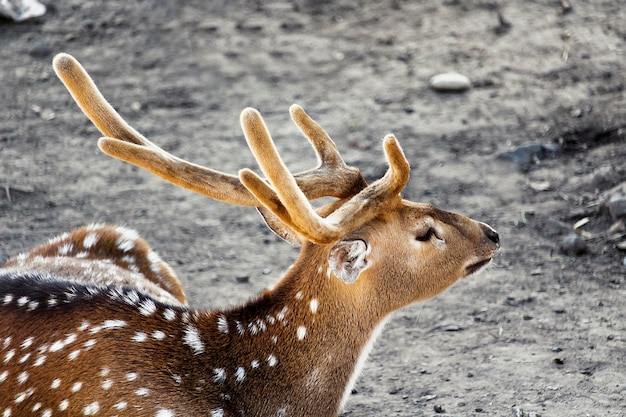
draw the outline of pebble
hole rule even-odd
[[[52,48],[49,43],[48,43],[44,41],[38,43],[29,51],[29,55],[36,58],[46,58],[52,54]]]
[[[608,210],[610,214],[615,221],[622,219],[626,219],[626,182],[622,182],[622,183],[605,192],[603,197],[601,199]]]
[[[560,247],[561,252],[567,255],[572,256],[579,256],[587,252],[588,248],[587,244],[583,238],[577,234],[572,233],[564,237],[561,242]]]
[[[468,90],[472,85],[470,80],[467,76],[457,73],[444,73],[433,76],[429,83],[432,88],[437,91],[444,92],[462,92]]]
[[[553,157],[558,151],[558,147],[553,145],[544,144],[537,142],[526,142],[512,149],[502,152],[497,155],[497,159],[507,160],[523,166],[532,164],[549,157]]]
[[[607,207],[610,214],[615,221],[621,218],[626,218],[626,197],[616,197],[607,202]]]

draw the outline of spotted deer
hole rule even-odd
[[[436,295],[461,278],[474,274],[490,262],[499,246],[499,236],[489,225],[427,205],[404,200],[400,195],[409,178],[410,167],[396,139],[388,134],[383,143],[389,168],[382,178],[368,185],[358,169],[346,165],[329,135],[298,106],[290,107],[292,119],[314,147],[320,162],[318,168],[292,175],[281,160],[259,112],[246,108],[241,115],[242,129],[266,179],[245,168],[236,177],[189,163],[165,152],[130,127],[105,100],[78,61],[64,53],[54,58],[54,68],[80,107],[104,135],[98,144],[105,153],[149,170],[164,179],[217,200],[258,208],[276,234],[302,247],[298,258],[274,286],[242,306],[216,311],[200,311],[188,306],[180,283],[173,272],[132,229],[93,224],[61,236],[25,254],[12,258],[0,270],[0,416],[148,416],[152,417],[227,416],[337,416],[347,399],[373,342],[392,311]],[[324,196],[335,197],[330,203],[314,209],[309,200]]]

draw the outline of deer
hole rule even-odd
[[[327,132],[298,105],[290,107],[291,118],[316,151],[318,167],[292,174],[280,157],[260,112],[247,107],[239,119],[245,138],[260,167],[262,176],[245,167],[235,176],[188,162],[164,151],[137,132],[108,103],[80,63],[65,52],[54,57],[53,68],[83,112],[104,135],[97,144],[104,153],[140,167],[172,183],[221,202],[257,208],[273,232],[301,249],[296,261],[271,287],[241,306],[208,311],[192,308],[175,273],[133,229],[95,223],[56,237],[26,253],[10,258],[0,269],[0,416],[139,416],[143,417],[338,416],[347,400],[371,348],[393,311],[435,296],[459,280],[483,271],[501,246],[498,233],[487,224],[425,204],[404,200],[401,195],[410,176],[410,166],[395,136],[384,137],[383,148],[389,166],[384,176],[368,184],[359,168],[347,165]],[[327,197],[317,208],[311,200]]]

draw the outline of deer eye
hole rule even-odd
[[[435,231],[433,227],[428,227],[421,230],[419,231],[416,237],[416,240],[424,242],[429,241],[435,233]]]

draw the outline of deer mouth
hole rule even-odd
[[[489,258],[477,262],[470,265],[465,268],[466,277],[476,273],[483,269],[485,266],[491,262],[491,258]]]

